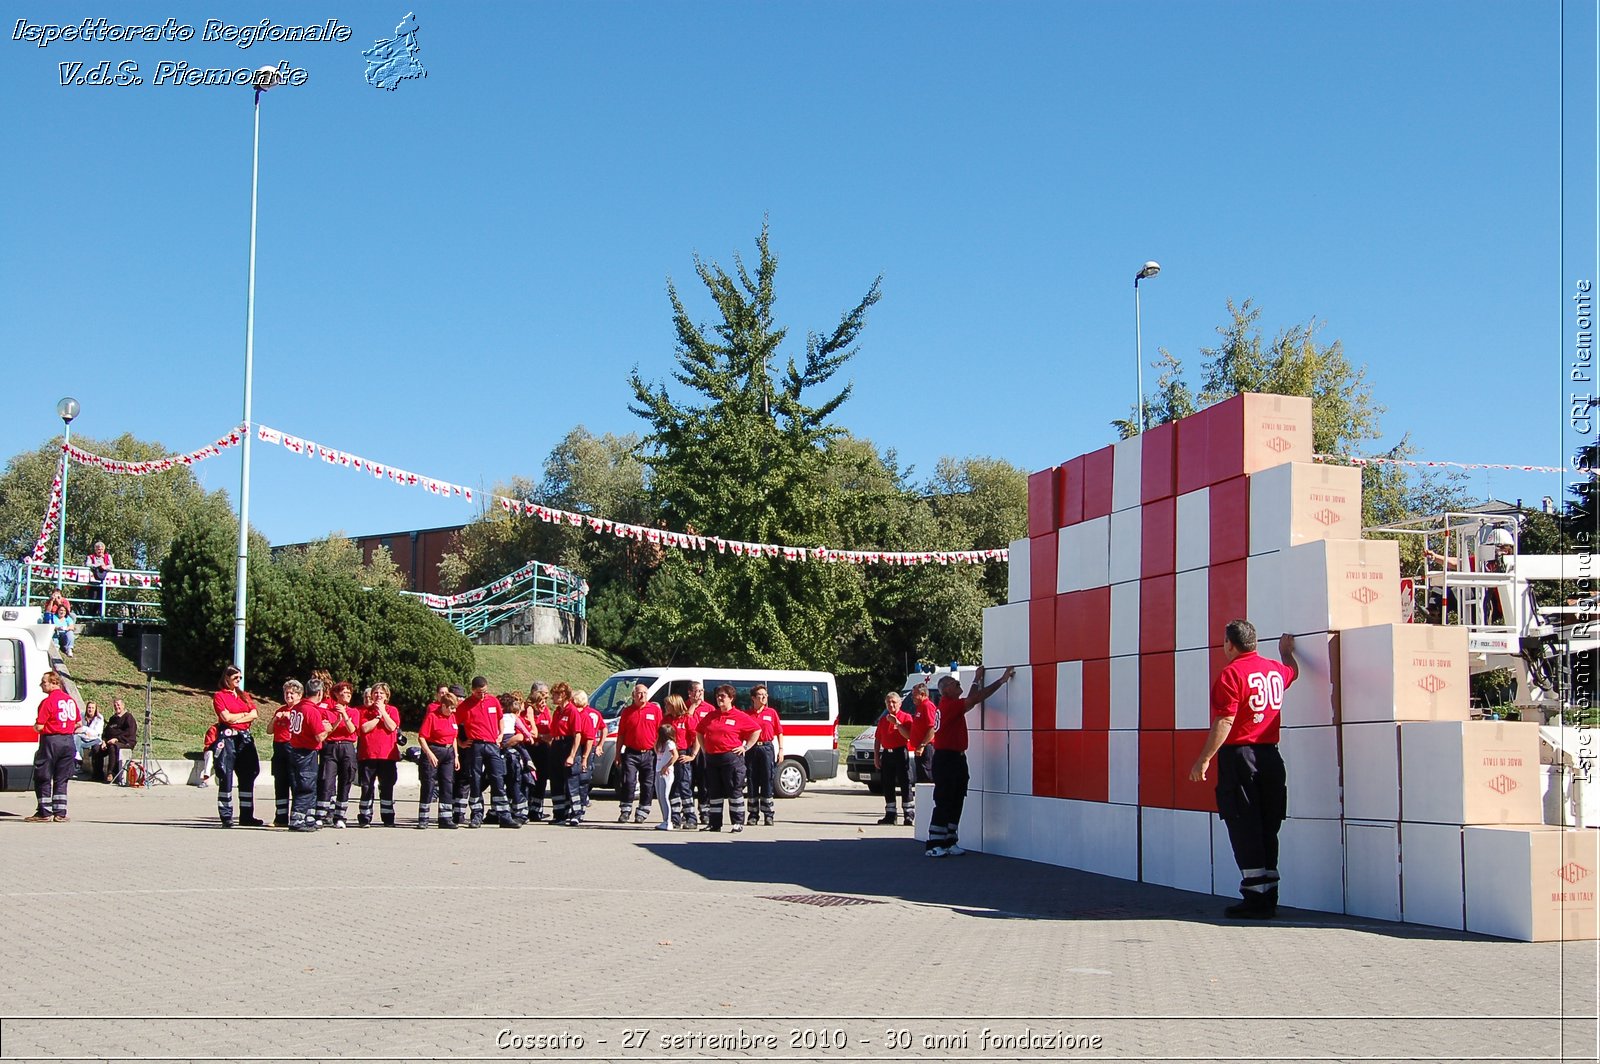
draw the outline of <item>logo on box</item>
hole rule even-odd
[[[1518,788],[1518,782],[1503,773],[1487,781],[1488,788],[1503,796]]]
[[[1270,450],[1276,453],[1281,453],[1291,448],[1294,444],[1280,436],[1275,436],[1265,441],[1264,445]]]
[[[1381,597],[1380,593],[1367,586],[1362,586],[1351,593],[1351,598],[1364,606],[1369,604]]]
[[[1323,508],[1310,515],[1312,519],[1326,526],[1330,526],[1343,520],[1339,514],[1330,508]]]
[[[1417,680],[1416,685],[1429,694],[1435,694],[1449,686],[1447,682],[1437,675],[1431,673]]]
[[[1592,874],[1591,870],[1575,862],[1569,862],[1556,870],[1555,874],[1569,884],[1575,884],[1587,878]]]

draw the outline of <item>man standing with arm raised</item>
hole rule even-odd
[[[967,712],[982,703],[1015,675],[1015,668],[1008,668],[1002,676],[987,686],[983,685],[984,669],[979,666],[967,697],[962,699],[959,681],[954,675],[947,675],[940,680],[940,701],[938,707],[938,726],[933,738],[934,754],[933,763],[934,805],[925,852],[927,856],[936,858],[961,856],[967,852],[958,845],[958,829],[968,787],[969,773],[966,756],[968,741]]]
[[[1213,686],[1211,696],[1212,730],[1190,773],[1191,782],[1205,781],[1213,757],[1217,759],[1216,794],[1218,810],[1226,826],[1240,872],[1242,902],[1223,910],[1228,917],[1266,920],[1275,917],[1278,894],[1278,832],[1287,811],[1286,771],[1277,747],[1284,694],[1299,674],[1293,651],[1294,637],[1284,633],[1278,642],[1283,665],[1257,655],[1257,633],[1252,623],[1241,619],[1227,624],[1222,645],[1227,662]]]

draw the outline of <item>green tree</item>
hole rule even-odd
[[[208,499],[226,509],[226,500],[222,491],[206,494],[187,465],[147,476],[113,475],[97,468],[73,463],[68,474],[65,521],[68,564],[80,564],[96,540],[105,542],[119,568],[158,569],[187,515]],[[10,559],[31,551],[36,541],[61,455],[59,441],[52,441],[13,457],[0,477],[0,550]],[[147,461],[172,453],[165,445],[124,434],[110,441],[75,435],[75,443],[90,452],[125,461]],[[48,558],[53,562],[56,552],[53,544]]]
[[[868,311],[879,299],[879,281],[828,332],[808,334],[803,358],[778,362],[787,331],[774,321],[776,262],[765,225],[757,241],[759,259],[753,274],[736,255],[734,274],[696,257],[695,270],[721,318],[710,330],[695,324],[674,283],[667,285],[677,339],[675,381],[694,394],[685,400],[632,372],[633,409],[650,426],[643,445],[658,513],[667,527],[749,542],[849,546],[842,537],[849,503],[829,476],[843,430],[829,421],[851,391],[847,385],[819,399],[814,397],[852,356]],[[844,669],[841,646],[869,627],[860,567],[670,551],[652,577],[636,626],[642,643],[670,660]]]
[[[274,552],[274,560],[285,570],[331,571],[349,577],[361,586],[371,588],[385,588],[398,591],[407,589],[407,578],[394,563],[387,549],[383,547],[376,548],[370,561],[364,559],[360,548],[340,532],[333,532],[328,537],[302,545]]]

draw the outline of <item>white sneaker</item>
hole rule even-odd
[[[942,858],[948,855],[948,850],[943,847],[937,847],[925,850],[925,856],[932,858]]]
[[[956,857],[964,855],[969,852],[961,847],[957,844],[953,844],[944,850],[944,856],[949,857]]]
[[[668,831],[672,830],[672,825],[669,823],[658,824],[656,830],[661,831]]]

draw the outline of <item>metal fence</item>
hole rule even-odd
[[[557,609],[582,619],[586,617],[587,582],[575,574],[552,564],[534,561],[486,586],[449,596],[442,596],[412,592],[404,593],[420,600],[470,639],[501,623],[528,606],[543,606]]]

